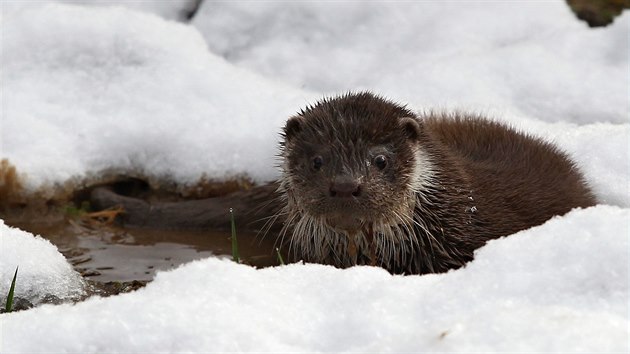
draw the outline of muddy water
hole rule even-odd
[[[85,278],[99,282],[151,281],[157,271],[171,269],[193,260],[214,256],[231,258],[231,240],[229,231],[173,231],[138,229],[125,229],[113,226],[91,226],[82,224],[79,220],[65,220],[52,223],[13,223],[12,226],[40,235],[55,244],[68,260]],[[273,236],[269,236],[262,238],[255,233],[240,231],[237,233],[239,253],[243,262],[258,267],[278,265]]]
[[[153,279],[157,271],[171,269],[194,260],[210,257],[231,257],[232,247],[229,230],[216,230],[200,231],[178,230],[170,231],[117,227],[113,225],[116,214],[111,212],[95,217],[100,212],[90,208],[92,188],[107,187],[119,194],[152,202],[174,202],[194,198],[207,198],[225,195],[252,186],[251,182],[245,178],[221,182],[201,180],[198,184],[180,190],[171,182],[153,185],[143,179],[118,175],[107,175],[90,183],[83,181],[80,185],[91,185],[91,187],[72,189],[72,185],[66,185],[63,189],[42,191],[29,194],[23,190],[17,170],[5,159],[0,159],[0,216],[6,224],[43,237],[51,241],[76,269],[92,284],[99,295],[115,294],[142,286]],[[241,262],[257,267],[278,265],[277,254],[275,250],[275,234],[262,237],[255,232],[237,229],[239,251]]]

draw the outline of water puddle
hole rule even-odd
[[[72,220],[65,220],[52,223],[20,222],[11,225],[45,238],[51,241],[77,270],[87,279],[102,283],[109,282],[149,281],[153,279],[157,271],[171,269],[188,262],[213,256],[224,257],[231,257],[231,241],[229,231],[175,231],[140,229],[126,229],[113,226],[86,227]],[[278,265],[273,237],[262,238],[251,232],[239,231],[237,235],[239,248],[239,255],[244,263],[257,267],[264,267]]]
[[[165,183],[110,173],[91,181],[76,181],[55,189],[25,193],[17,169],[3,158],[0,162],[0,216],[6,224],[39,235],[53,243],[80,274],[87,280],[89,285],[88,294],[106,296],[135,290],[154,279],[156,272],[172,269],[189,262],[209,257],[232,257],[231,231],[227,230],[206,230],[202,231],[126,228],[115,226],[116,212],[91,210],[90,203],[90,191],[99,186],[107,186],[121,195],[142,199],[153,202],[173,202],[214,197],[249,188],[252,184],[246,177],[222,182],[201,180],[193,186],[181,188],[175,183]],[[241,262],[256,267],[279,265],[275,248],[275,235],[261,236],[255,231],[237,230],[238,249]],[[33,304],[24,304],[23,309],[31,308]],[[48,302],[56,303],[54,299]]]

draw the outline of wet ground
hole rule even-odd
[[[27,231],[51,241],[89,284],[88,296],[95,295],[107,296],[132,291],[144,286],[153,279],[158,271],[169,270],[194,260],[210,257],[232,257],[232,243],[230,230],[206,230],[202,231],[125,228],[115,225],[116,212],[90,210],[90,188],[62,191],[58,193],[49,193],[53,198],[45,198],[37,194],[24,193],[15,168],[6,160],[0,160],[0,216],[7,225]],[[248,187],[252,184],[246,180],[239,180],[216,183],[204,181],[184,191],[151,188],[146,180],[124,177],[111,178],[106,185],[121,194],[150,201],[177,201],[204,198],[223,195]],[[276,234],[263,236],[256,232],[237,228],[238,250],[241,262],[256,267],[274,266],[279,264],[275,242]],[[24,299],[23,304],[18,304],[17,309],[27,309],[33,306]],[[60,299],[50,298],[44,303],[58,303]]]
[[[153,279],[158,271],[169,270],[194,260],[210,257],[221,257],[232,258],[232,243],[229,231],[173,231],[142,229],[127,229],[112,225],[94,224],[78,217],[68,217],[61,220],[51,221],[18,221],[4,220],[7,224],[43,237],[51,241],[82,276],[87,281],[86,296],[73,301],[80,301],[93,295],[109,296],[136,290],[144,286]],[[237,232],[239,258],[241,262],[256,267],[274,266],[279,264],[274,237],[263,237],[251,231]],[[13,311],[27,310],[37,305],[21,298],[14,298]],[[59,304],[63,301],[51,295],[43,298],[42,303]],[[3,307],[0,312],[5,312]]]
[[[229,231],[173,231],[142,229],[126,229],[110,225],[90,225],[79,219],[68,218],[57,222],[20,222],[7,224],[41,236],[51,241],[76,269],[87,279],[102,283],[113,282],[151,281],[157,271],[171,269],[188,262],[212,256],[231,257],[231,240]],[[239,254],[243,262],[258,267],[272,266],[278,264],[274,243],[274,237],[260,237],[254,232],[237,231]]]

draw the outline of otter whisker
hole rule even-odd
[[[254,222],[258,222],[266,220],[261,229],[256,233],[256,238],[259,238],[259,246],[263,241],[264,239],[278,219],[289,214],[289,213],[282,209],[277,212],[271,216],[258,219]]]

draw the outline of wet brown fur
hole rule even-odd
[[[284,160],[280,191],[285,194],[287,223],[284,231],[290,239],[295,258],[345,267],[357,264],[376,263],[394,273],[418,274],[444,271],[461,266],[472,259],[474,250],[489,240],[540,224],[555,215],[561,215],[576,207],[587,207],[595,204],[595,199],[575,165],[566,155],[547,142],[518,132],[502,124],[467,114],[427,114],[419,117],[404,107],[369,93],[359,93],[323,100],[290,119],[285,128],[282,155]],[[384,224],[373,236],[364,228],[355,233],[337,229],[326,220],[329,212],[363,220],[365,225]],[[330,196],[330,186],[336,178],[361,181],[358,197],[334,198]],[[375,263],[369,249],[372,236],[386,238],[391,227],[400,229],[407,237],[398,239],[382,249]],[[369,161],[382,147],[389,153],[390,170],[378,171]],[[418,148],[428,161],[426,172],[414,168],[419,162],[413,150]],[[303,216],[312,217],[318,225],[311,227],[295,227]],[[314,156],[323,156],[324,166],[316,172],[310,165]],[[422,187],[413,187],[415,173],[426,174]],[[414,220],[391,216],[392,210],[402,216],[406,211]],[[305,235],[310,229],[313,233],[324,232],[325,238]],[[350,253],[355,239],[358,246],[358,256]],[[404,124],[409,116],[418,124]]]

